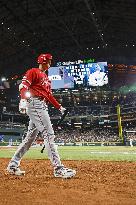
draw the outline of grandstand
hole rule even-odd
[[[55,141],[59,144],[66,145],[70,143],[73,145],[92,145],[92,143],[96,143],[96,145],[128,145],[129,141],[132,137],[128,136],[127,131],[129,130],[133,131],[133,144],[135,145],[136,143],[135,133],[136,129],[135,125],[136,115],[136,95],[135,90],[129,89],[127,92],[127,88],[122,89],[122,83],[121,86],[118,82],[118,87],[112,86],[112,82],[111,85],[101,86],[102,87],[92,86],[83,86],[79,85],[70,89],[66,88],[53,90],[53,94],[57,99],[64,107],[68,108],[69,112],[65,119],[61,125],[58,130],[57,123],[60,116],[60,112],[50,105],[49,106],[49,112],[54,127],[56,131],[56,136]],[[28,124],[28,116],[23,116],[19,113],[18,108],[19,99],[18,94],[18,84],[14,82],[9,83],[13,85],[8,89],[4,89],[0,90],[1,101],[0,102],[0,134],[4,136],[4,143],[0,141],[1,145],[8,145],[11,138],[15,142],[21,142],[23,134],[27,128]],[[113,66],[109,65],[110,80],[111,82],[115,80],[111,79],[112,73],[110,73],[114,68],[114,74],[118,75],[120,73],[120,69],[122,69],[121,72],[127,72],[124,67],[117,66],[117,64],[113,69]],[[117,108],[118,105],[120,105],[121,111],[121,117],[122,128],[123,139],[119,135],[118,117]],[[37,139],[43,141],[42,137],[39,135]],[[16,95],[13,94],[16,89]],[[131,86],[126,84],[129,88]],[[132,69],[132,73],[135,71]]]

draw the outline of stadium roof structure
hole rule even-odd
[[[0,50],[1,48],[0,57],[0,74],[10,74],[22,72],[25,68],[36,64],[36,59],[39,53],[48,52],[52,53],[55,62],[59,61],[78,60],[78,59],[93,58],[100,60],[107,60],[111,63],[124,63],[126,59],[130,59],[136,62],[135,54],[136,52],[136,1],[134,0],[58,0],[1,0],[0,3]]]

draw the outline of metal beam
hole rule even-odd
[[[105,42],[102,34],[103,34],[103,30],[102,27],[100,24],[97,20],[100,20],[98,19],[98,16],[96,16],[96,8],[95,8],[95,11],[92,11],[92,9],[88,1],[88,0],[84,0],[86,6],[89,12],[89,15],[90,15],[91,19],[93,21],[94,25],[96,27],[96,30],[98,34],[98,36],[103,46],[105,46],[106,43]],[[93,6],[95,7],[94,1],[92,1]],[[95,16],[97,17],[95,18]],[[97,18],[97,20],[96,19]]]

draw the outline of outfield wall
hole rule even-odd
[[[61,146],[125,146],[122,142],[88,142],[80,143],[82,142],[77,142],[75,143],[55,143],[56,145]],[[11,142],[10,140],[5,142],[0,142],[0,146],[17,146],[19,145],[21,141],[19,139],[15,139],[17,140]],[[43,143],[34,143],[34,145],[44,146],[43,145]],[[130,142],[128,142],[130,141],[126,142],[126,146],[131,146],[130,145]],[[136,146],[136,141],[134,141],[133,144],[133,146]]]

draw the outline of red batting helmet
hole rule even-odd
[[[40,54],[40,56],[39,56],[37,61],[39,65],[40,64],[46,63],[46,60],[52,60],[52,55],[48,53],[46,54]]]

